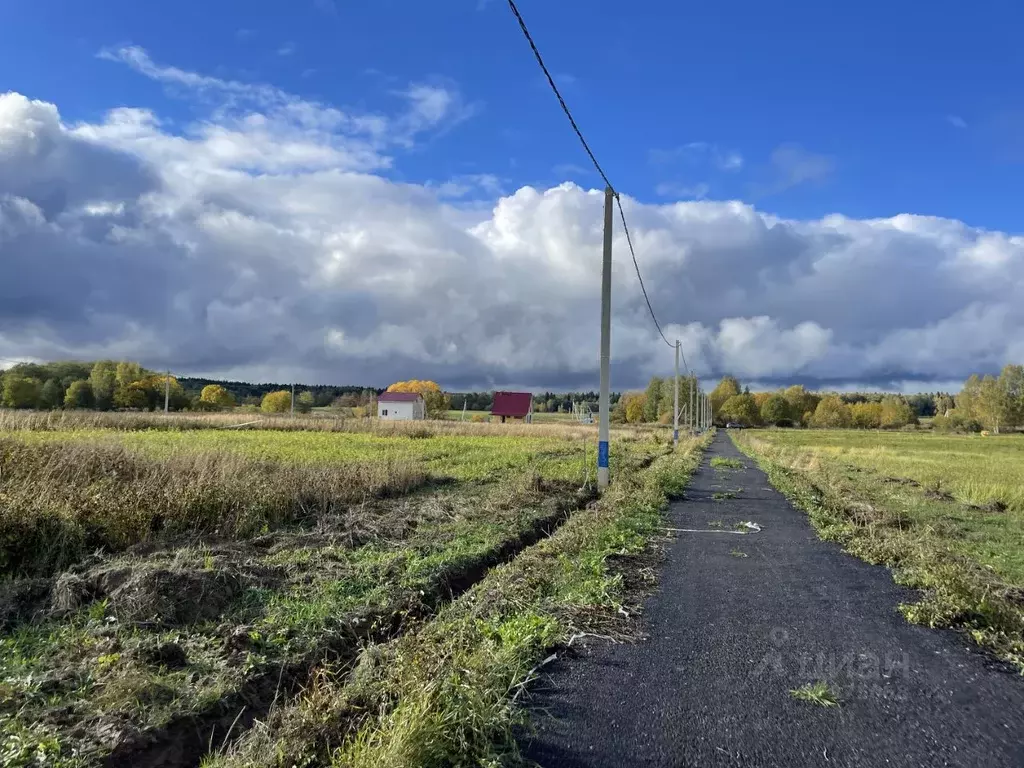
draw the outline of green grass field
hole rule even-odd
[[[115,443],[158,457],[184,453],[227,453],[261,460],[343,465],[371,462],[414,462],[429,474],[465,480],[495,480],[508,473],[531,469],[551,478],[583,480],[585,447],[593,457],[595,435],[548,433],[539,427],[532,436],[513,435],[433,434],[425,427],[423,433],[413,436],[364,433],[255,430],[152,431],[130,432],[96,429],[56,432],[20,433],[20,439],[35,442],[56,442]],[[640,443],[621,440],[620,456],[632,452]]]
[[[694,464],[698,444],[691,441],[671,457],[664,436],[627,430],[613,432],[613,471],[622,479],[622,493],[593,505],[594,430],[560,425],[491,425],[432,422],[384,425],[321,419],[264,421],[235,430],[238,419],[105,414],[90,416],[0,415],[0,562],[0,765],[92,766],[114,757],[145,763],[168,744],[181,751],[181,766],[234,754],[247,755],[240,764],[278,764],[251,726],[273,717],[290,696],[331,675],[336,705],[350,699],[352,666],[399,643],[404,651],[392,666],[404,676],[372,695],[422,697],[421,667],[407,667],[402,659],[425,651],[475,654],[494,697],[493,676],[507,674],[510,658],[492,652],[494,638],[460,607],[460,645],[453,646],[452,626],[430,628],[501,563],[532,563],[517,585],[500,586],[488,605],[526,611],[487,619],[517,647],[515,674],[526,674],[540,652],[565,631],[561,610],[545,603],[559,593],[559,605],[582,599],[597,611],[611,608],[620,587],[603,563],[608,554],[640,547],[659,514],[666,490],[677,486]],[[525,557],[537,543],[585,513],[591,518],[566,544],[577,559]],[[303,761],[325,744],[346,745],[349,717],[339,715],[332,732],[313,738],[305,720],[295,748]],[[356,731],[377,746],[354,743],[345,748],[382,760],[385,724],[363,718]],[[508,688],[488,716],[508,725]],[[451,741],[446,748],[454,758],[464,746]]]
[[[1024,611],[1020,597],[1024,592],[1024,435],[982,436],[946,436],[917,432],[771,430],[731,435],[739,447],[759,459],[776,485],[807,511],[822,537],[841,542],[849,551],[868,560],[889,565],[900,582],[924,591],[924,599],[901,608],[909,619],[932,626],[949,626],[968,632],[978,641],[1024,669]]]
[[[572,414],[568,413],[551,413],[535,412],[533,415],[533,423],[538,424],[552,423],[569,424],[573,424],[577,423]],[[467,410],[465,414],[460,410],[451,410],[447,412],[447,418],[454,421],[462,421],[464,416],[466,421],[472,421],[474,416],[483,419],[490,420],[490,411],[481,411]]]
[[[758,432],[758,436],[778,446],[808,449],[816,454],[895,477],[912,479],[931,488],[938,488],[965,502],[981,505],[997,500],[1016,512],[1024,512],[1024,435],[969,435],[955,436],[918,432],[897,432],[826,430],[779,430]]]

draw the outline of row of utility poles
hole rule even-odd
[[[609,185],[605,191],[601,300],[600,381],[599,404],[599,436],[597,462],[597,477],[599,490],[609,485],[610,380],[611,281],[612,271],[613,212],[616,193]],[[689,393],[690,407],[686,410],[688,431],[695,434],[709,429],[712,424],[712,410],[710,398],[700,388],[699,382],[695,376],[689,376]],[[673,443],[678,446],[680,409],[679,403],[679,367],[680,343],[677,339],[675,346],[675,376],[673,422]]]
[[[704,431],[711,426],[711,408],[709,396],[699,388],[699,382],[695,376],[688,376],[689,406],[686,413],[687,417],[686,425],[690,434],[696,434]],[[679,436],[679,422],[682,409],[679,404],[680,382],[679,362],[680,354],[680,341],[676,339],[675,348],[675,361],[673,423],[673,440],[674,446],[678,446]]]

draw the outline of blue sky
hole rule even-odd
[[[505,0],[423,2],[325,0],[56,3],[7,0],[0,29],[0,302],[0,358],[129,357],[158,370],[253,380],[386,384],[397,379],[432,378],[448,388],[595,388],[602,200],[598,180],[545,82]],[[735,374],[750,383],[957,389],[966,376],[1024,359],[1024,239],[1018,213],[1024,163],[1023,54],[1016,38],[1024,12],[1007,3],[696,3],[521,0],[520,7],[583,130],[623,199],[637,252],[660,323],[701,375]],[[613,382],[623,390],[669,370],[672,360],[651,321],[617,225],[613,274]]]
[[[641,3],[521,0],[521,10],[596,152],[618,188],[648,202],[690,197],[746,200],[779,215],[806,218],[837,212],[854,217],[888,216],[904,212],[959,218],[971,225],[1019,231],[1024,118],[1024,51],[1016,40],[1024,12],[1010,2],[856,3],[786,2],[680,3],[657,0]],[[397,158],[389,176],[408,181],[441,181],[461,174],[492,173],[508,188],[573,179],[586,186],[596,185],[503,0],[424,2],[299,0],[290,3],[180,0],[172,4],[109,0],[99,4],[8,0],[0,33],[0,87],[58,104],[64,121],[96,120],[110,107],[146,105],[166,119],[187,121],[191,106],[126,67],[95,57],[102,48],[130,44],[144,47],[155,61],[228,79],[270,83],[299,96],[354,108],[387,111],[400,84],[427,79],[458,88],[473,116]]]

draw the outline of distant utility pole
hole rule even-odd
[[[600,380],[599,403],[599,437],[597,461],[597,481],[599,490],[606,488],[609,483],[610,363],[611,289],[612,264],[613,207],[615,193],[609,184],[605,191],[604,227],[601,302]]]
[[[680,342],[676,339],[675,350],[675,368],[674,391],[673,426],[673,443],[676,448],[678,446],[679,434],[679,368]]]
[[[295,414],[295,385],[293,382],[291,385],[291,394],[290,415],[293,419]]]
[[[464,403],[463,405],[461,421],[465,421],[466,410],[467,406],[467,399],[469,398],[464,397]]]
[[[697,424],[694,409],[696,404],[695,399],[696,391],[695,384],[696,378],[694,374],[689,379],[689,403],[688,414],[689,430],[691,434],[695,433]]]
[[[165,415],[169,413],[170,372],[169,369],[166,374],[165,383],[165,398],[164,409]]]

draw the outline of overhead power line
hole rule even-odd
[[[557,86],[514,1],[508,0],[508,4],[535,56],[537,61],[571,125],[598,173],[607,187],[613,191],[637,277],[649,312],[661,338],[669,347],[676,347],[666,337],[655,314],[644,284],[629,232],[620,198],[601,166],[582,133]]]
[[[525,22],[516,5],[514,0],[508,0],[509,6],[516,18],[524,35],[528,42],[551,88],[555,94],[565,114],[593,164],[608,188],[615,189],[598,162],[571,113],[554,80],[543,60],[542,56],[526,26]]]
[[[674,348],[675,344],[671,343],[666,337],[655,314],[646,290],[635,254],[624,212],[619,196],[616,193],[615,198],[620,214],[621,219],[627,242],[640,286],[652,319],[662,340],[669,346]]]

